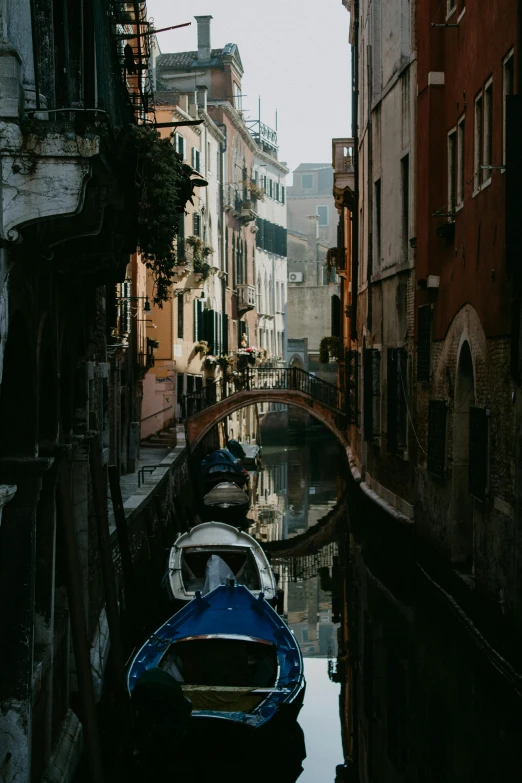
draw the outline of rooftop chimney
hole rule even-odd
[[[204,63],[209,61],[211,57],[210,23],[213,17],[210,15],[205,16],[195,16],[198,28],[197,32],[198,38],[198,49],[197,56],[198,62]]]

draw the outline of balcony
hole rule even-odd
[[[256,305],[256,290],[254,286],[243,284],[238,284],[236,287],[238,309],[242,314],[248,311],[255,309]]]
[[[347,269],[347,252],[345,248],[332,247],[328,249],[326,259],[328,268],[336,267],[335,268],[338,274],[346,273]]]

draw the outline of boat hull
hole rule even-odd
[[[283,722],[295,722],[303,702],[305,686],[303,662],[297,642],[288,627],[261,595],[257,599],[242,585],[230,585],[217,588],[204,597],[199,595],[165,623],[145,644],[134,658],[128,673],[128,686],[131,694],[135,685],[148,669],[156,667],[180,676],[184,695],[193,700],[193,709],[189,724],[197,726],[241,728],[248,733],[264,732],[271,723],[275,728]],[[227,710],[226,706],[240,703],[239,699],[248,693],[253,699],[249,709]],[[216,706],[212,709],[196,707],[198,690]],[[224,686],[214,684],[223,676],[219,672],[225,672]],[[250,673],[238,674],[245,665]],[[220,657],[220,650],[225,652],[225,658]],[[203,661],[203,669],[199,668],[199,661]],[[252,655],[255,659],[251,669]]]

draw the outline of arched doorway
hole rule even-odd
[[[453,446],[452,510],[453,524],[452,549],[452,561],[465,572],[471,572],[473,567],[473,539],[474,535],[473,516],[473,499],[469,493],[469,447],[470,407],[475,401],[473,362],[469,344],[466,340],[462,345],[458,360],[455,390],[455,400]]]

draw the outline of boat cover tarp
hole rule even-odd
[[[227,563],[222,558],[215,554],[212,554],[207,562],[205,580],[203,590],[204,595],[215,589],[218,586],[227,584],[227,581],[231,579],[234,580],[234,575]]]

